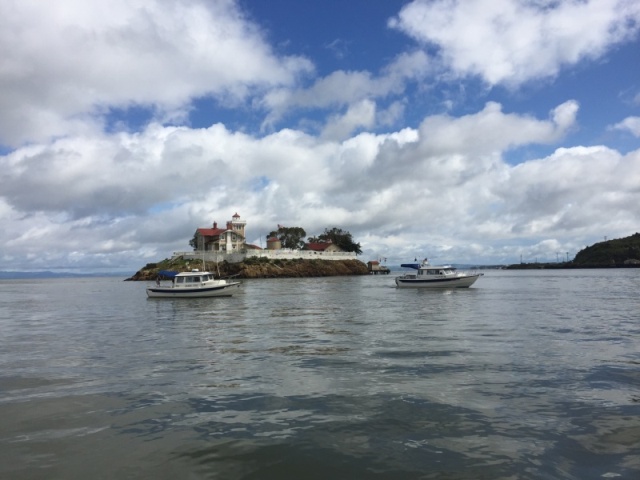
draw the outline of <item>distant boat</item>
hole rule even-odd
[[[171,285],[163,286],[159,279],[155,287],[148,287],[146,291],[149,298],[194,298],[227,296],[231,296],[240,289],[241,282],[235,281],[228,281],[225,279],[216,279],[214,274],[210,272],[195,269],[189,272],[182,272],[160,271],[161,276],[173,279]]]
[[[484,273],[468,273],[458,272],[456,268],[445,264],[441,266],[431,265],[426,258],[422,263],[408,264],[401,264],[401,267],[414,269],[418,272],[414,274],[408,273],[395,278],[396,287],[407,288],[469,288]]]

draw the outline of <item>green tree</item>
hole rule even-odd
[[[307,235],[304,229],[300,227],[287,227],[279,226],[278,230],[270,232],[267,238],[275,237],[279,239],[283,248],[300,249],[304,246],[303,238]]]
[[[360,244],[354,242],[351,234],[347,231],[335,227],[331,229],[325,229],[324,233],[318,236],[318,240],[326,242],[330,241],[346,252],[354,252],[357,254],[361,254],[362,252]]]
[[[197,230],[194,234],[193,238],[189,241],[189,245],[195,250],[197,250],[197,243],[198,237]]]

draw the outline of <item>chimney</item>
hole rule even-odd
[[[215,220],[213,223],[213,229],[217,229],[217,223]]]

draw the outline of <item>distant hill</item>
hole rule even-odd
[[[640,268],[640,233],[636,233],[628,237],[599,242],[578,252],[573,260],[569,262],[551,263],[534,263],[514,264],[507,267],[509,269],[543,269],[568,268]]]
[[[617,267],[640,266],[640,233],[636,233],[628,237],[600,242],[586,248],[577,253],[572,263],[577,267]]]
[[[101,277],[123,276],[123,273],[92,273],[82,274],[63,272],[42,271],[32,272],[8,271],[0,271],[0,280],[11,280],[34,279],[70,278]]]

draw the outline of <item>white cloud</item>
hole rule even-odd
[[[605,147],[576,147],[558,149],[554,154],[546,158],[521,164],[510,170],[508,178],[494,188],[496,193],[502,200],[498,215],[510,219],[511,231],[518,235],[548,235],[553,232],[558,235],[570,233],[579,237],[589,232],[604,230],[623,225],[632,230],[640,217],[628,206],[637,203],[639,193],[636,187],[640,181],[640,152],[636,151],[626,156]]]
[[[426,119],[420,127],[425,139],[423,146],[430,152],[439,153],[464,152],[470,154],[480,155],[504,150],[529,143],[551,143],[560,139],[575,123],[578,106],[575,101],[567,101],[554,109],[551,113],[552,121],[540,121],[531,117],[514,114],[503,114],[501,105],[490,101],[481,112],[455,119],[445,115],[432,116]]]
[[[312,69],[310,62],[302,57],[277,58],[256,26],[246,20],[232,0],[210,2],[195,0],[187,3],[176,0],[94,0],[90,2],[79,0],[62,0],[54,2],[25,1],[0,3],[0,16],[4,20],[0,33],[0,48],[3,53],[0,62],[0,143],[16,145],[26,141],[37,141],[60,135],[88,133],[101,127],[102,117],[110,108],[151,107],[160,117],[167,118],[183,115],[193,97],[212,95],[224,102],[241,102],[250,92],[278,86],[294,84],[297,76]]]
[[[612,130],[617,130],[628,131],[636,137],[640,137],[640,117],[627,117],[622,121],[608,128]]]
[[[392,103],[385,109],[377,111],[377,124],[384,126],[389,126],[393,125],[402,118],[405,110],[405,102],[397,101]]]
[[[426,44],[438,48],[440,58],[447,67],[461,75],[478,75],[491,85],[504,84],[515,86],[534,79],[553,77],[565,66],[575,64],[584,59],[595,59],[614,46],[637,34],[640,24],[640,3],[634,0],[537,1],[517,0],[415,0],[402,8],[398,16],[390,20],[389,25]]]
[[[515,86],[533,79],[551,77],[585,58],[597,58],[638,31],[640,4],[634,1],[417,0],[406,5],[391,23],[390,39],[401,31],[419,40],[425,48],[380,54],[392,59],[379,70],[343,69],[315,79],[311,62],[300,56],[281,57],[267,44],[268,35],[244,15],[237,1],[177,0],[80,0],[0,2],[0,49],[0,143],[16,149],[0,155],[0,268],[121,267],[136,268],[187,248],[195,227],[224,222],[237,211],[246,221],[251,244],[280,224],[302,226],[311,235],[333,226],[348,229],[369,255],[383,255],[397,262],[425,255],[453,261],[513,262],[527,244],[528,254],[573,250],[595,238],[623,236],[637,231],[640,175],[640,150],[625,155],[605,146],[558,148],[552,155],[512,165],[504,160],[505,152],[536,145],[562,145],[578,129],[578,100],[562,102],[546,114],[520,113],[493,100],[473,112],[458,104],[467,113],[419,117],[421,109],[440,109],[453,92],[487,94],[496,83]],[[166,125],[168,118],[179,124],[201,96],[227,106],[251,106],[251,125],[263,120],[272,133],[257,137],[241,118],[237,130],[199,109],[209,128]],[[112,111],[140,108],[152,112],[154,120],[139,131],[111,133]],[[640,134],[637,117],[629,117],[610,128]],[[299,127],[274,128],[290,114]],[[397,126],[406,111],[413,119],[410,127]],[[347,45],[352,56],[358,44],[340,40],[332,46]],[[477,75],[486,83],[466,82],[459,79]],[[312,126],[317,136],[300,131]]]
[[[399,55],[384,68],[381,75],[377,76],[367,71],[336,71],[322,78],[317,79],[309,88],[288,88],[274,89],[266,94],[262,105],[270,112],[265,121],[265,126],[273,124],[287,112],[295,108],[317,108],[321,109],[354,105],[366,100],[384,97],[394,94],[399,95],[403,93],[407,83],[423,78],[429,70],[427,56],[423,52],[417,51],[410,53],[404,53]]]
[[[382,254],[400,261],[416,255],[445,256],[450,261],[513,261],[519,253],[514,241],[525,237],[543,246],[553,240],[553,247],[573,250],[593,237],[627,235],[636,231],[640,215],[634,207],[640,200],[640,150],[624,156],[605,147],[559,149],[551,156],[511,166],[501,157],[506,150],[524,145],[557,140],[572,124],[577,106],[569,101],[554,109],[548,120],[502,112],[501,105],[489,103],[482,111],[463,117],[434,116],[426,118],[418,129],[406,129],[383,135],[363,133],[340,142],[316,138],[289,128],[261,138],[231,131],[219,124],[203,130],[152,125],[140,133],[65,138],[48,145],[27,146],[0,158],[0,211],[3,217],[1,268],[60,265],[128,265],[133,269],[185,249],[196,227],[225,221],[237,211],[246,220],[250,243],[256,243],[278,224],[302,226],[308,234],[321,233],[324,228],[336,226],[349,230],[370,255]]]
[[[374,102],[368,100],[364,100],[351,106],[345,114],[340,116],[335,116],[329,119],[322,132],[321,137],[330,140],[341,140],[349,137],[354,130],[361,127],[372,127],[375,121],[376,107]]]

